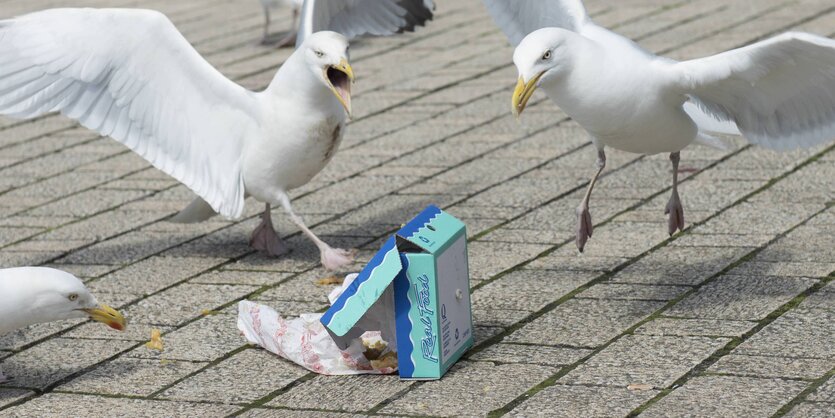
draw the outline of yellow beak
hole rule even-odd
[[[331,66],[325,68],[325,79],[328,80],[329,86],[334,95],[335,95],[346,111],[350,118],[352,114],[351,101],[351,85],[355,79],[353,69],[346,59],[343,58],[339,64]],[[338,82],[334,85],[334,80],[328,74],[330,69],[332,69],[344,73],[347,78],[348,82],[344,83]]]
[[[512,111],[515,117],[518,118],[524,110],[527,104],[537,87],[538,83],[544,72],[534,77],[526,83],[521,75],[519,78],[512,97]]]
[[[122,331],[126,328],[126,321],[123,315],[110,306],[102,304],[98,308],[84,309],[84,310],[89,316],[91,320],[103,323],[114,329]]]

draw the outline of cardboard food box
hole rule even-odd
[[[396,339],[399,372],[401,379],[439,379],[473,344],[473,332],[465,224],[434,206],[429,206],[391,237],[320,320],[339,347],[343,349],[368,329],[362,322],[363,317],[372,307],[393,306],[386,315],[393,315],[394,330],[382,330],[385,339],[387,333]]]

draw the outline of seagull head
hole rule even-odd
[[[124,330],[126,326],[125,318],[112,307],[99,303],[79,279],[68,273],[56,269],[36,267],[17,269],[8,269],[15,272],[3,278],[5,272],[0,272],[0,279],[9,280],[16,280],[21,288],[20,293],[26,304],[18,308],[26,311],[17,313],[27,324],[35,324],[73,318],[82,318],[86,317],[94,321],[100,322],[118,330]]]
[[[513,57],[513,61],[518,71],[519,75],[512,99],[512,111],[517,118],[522,113],[534,92],[541,84],[551,82],[570,69],[571,59],[568,40],[574,33],[558,28],[544,28],[533,32],[526,36],[516,48]]]
[[[320,31],[307,37],[301,47],[307,64],[316,77],[332,92],[350,117],[352,112],[351,105],[351,85],[354,80],[354,74],[349,61],[349,44],[347,38],[335,32],[327,31]]]

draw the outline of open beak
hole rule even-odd
[[[512,97],[512,111],[515,117],[518,118],[524,110],[529,100],[538,86],[538,83],[544,72],[541,72],[526,83],[521,75],[519,78]]]
[[[354,81],[354,74],[351,66],[346,59],[342,59],[339,64],[325,67],[325,78],[328,82],[331,90],[343,106],[349,117],[352,115],[351,100],[351,85]]]
[[[114,329],[122,331],[126,328],[126,321],[122,314],[111,307],[103,304],[96,308],[83,309],[83,311],[87,313],[92,320],[103,323]]]

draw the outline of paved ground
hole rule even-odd
[[[0,416],[136,415],[141,416],[272,416],[407,415],[728,416],[833,416],[835,409],[835,169],[833,145],[783,155],[739,144],[731,152],[695,147],[682,154],[688,173],[681,189],[690,229],[672,238],[665,235],[664,209],[672,175],[665,155],[643,157],[610,151],[609,166],[592,201],[597,228],[584,256],[577,256],[572,240],[575,207],[593,170],[594,154],[583,132],[540,95],[518,125],[509,114],[510,91],[515,80],[510,48],[476,0],[439,0],[437,20],[417,34],[355,43],[353,59],[357,75],[356,118],[336,159],[313,183],[296,192],[296,207],[331,243],[358,248],[367,260],[386,235],[428,203],[436,203],[468,223],[477,345],[442,381],[402,382],[395,377],[325,377],[312,375],[261,350],[246,346],[235,328],[235,302],[247,298],[263,301],[290,315],[324,309],[329,288],[313,283],[324,274],[314,248],[277,212],[281,232],[292,235],[293,254],[281,260],[266,259],[244,246],[260,206],[250,203],[245,221],[179,226],[162,221],[189,201],[190,193],[115,142],[101,138],[63,118],[50,115],[31,122],[0,120],[0,266],[53,265],[81,275],[101,299],[122,308],[131,321],[129,332],[117,333],[89,323],[72,322],[38,326],[0,338],[0,359],[5,370],[19,379],[0,389]],[[597,21],[636,39],[650,49],[677,58],[704,56],[793,28],[829,35],[835,33],[835,6],[831,0],[623,0],[587,2]],[[215,66],[249,88],[263,88],[289,52],[257,47],[261,18],[256,0],[194,0],[180,1],[82,0],[94,6],[146,6],[164,11]],[[1,0],[0,15],[5,16],[76,2],[59,0]],[[151,328],[162,328],[167,349],[160,355],[143,347]],[[203,317],[204,308],[222,313]]]

